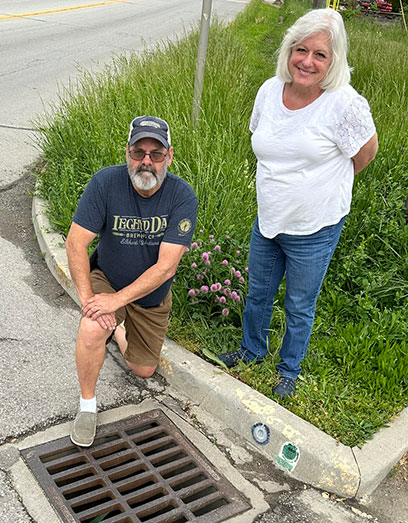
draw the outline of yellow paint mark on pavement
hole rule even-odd
[[[96,3],[88,4],[84,4],[75,6],[58,8],[46,10],[29,12],[7,15],[0,16],[0,21],[4,20],[8,20],[20,18],[31,17],[56,13],[89,8],[118,3],[124,3],[130,0],[107,0],[105,1]]]

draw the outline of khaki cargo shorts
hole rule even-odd
[[[126,338],[128,345],[124,356],[126,360],[137,365],[146,366],[153,366],[158,365],[160,357],[161,350],[168,327],[168,320],[172,304],[172,295],[170,290],[164,300],[157,306],[145,308],[134,303],[131,303],[117,310],[115,314],[117,325],[123,323],[126,331]],[[99,269],[95,269],[91,271],[91,282],[94,293],[113,293],[115,292],[103,272]]]

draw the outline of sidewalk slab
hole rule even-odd
[[[189,395],[190,399],[201,408],[217,418],[256,447],[256,450],[277,466],[284,469],[291,477],[318,488],[349,498],[360,498],[369,494],[374,490],[408,449],[408,407],[391,423],[360,449],[345,446],[281,406],[170,340],[166,338],[158,371],[171,385]],[[69,273],[66,255],[62,236],[52,233],[46,214],[47,203],[35,197],[33,201],[33,222],[41,249],[44,253],[46,262],[53,275],[75,302],[79,303]],[[266,424],[270,433],[269,441],[262,445],[255,442],[251,430],[256,423]],[[296,454],[295,460],[288,460],[285,451],[287,443]]]

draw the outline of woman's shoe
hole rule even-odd
[[[282,377],[280,382],[273,390],[273,391],[280,399],[284,399],[292,396],[295,392],[295,380],[291,378],[287,377]]]
[[[219,361],[220,360],[229,368],[235,367],[242,359],[243,353],[242,349],[239,350],[234,352],[226,353],[219,355],[218,354]]]
[[[262,362],[262,359],[255,358],[252,360],[247,358],[246,355],[249,352],[245,349],[242,348],[237,351],[218,355],[218,359],[220,360],[229,368],[235,367],[239,362],[239,361],[243,361],[243,363],[248,364],[254,362],[258,364]]]

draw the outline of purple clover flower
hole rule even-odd
[[[236,278],[240,278],[241,277],[241,273],[238,269],[237,271],[235,271],[234,275]]]
[[[196,276],[197,280],[203,280],[204,276],[201,274],[197,274]]]
[[[231,281],[229,279],[225,279],[227,280],[224,280],[224,284],[228,286],[231,285]]]
[[[190,289],[188,292],[188,295],[191,296],[195,296],[195,294],[196,294],[194,289]]]
[[[229,265],[228,264],[228,260],[224,259],[221,263],[225,266]]]
[[[226,303],[226,297],[224,296],[222,296],[218,298],[218,301],[223,304]]]
[[[209,287],[205,285],[204,285],[200,287],[200,289],[203,294],[207,294],[209,290]]]
[[[225,316],[227,316],[229,314],[229,310],[228,308],[224,308],[222,311],[222,315]]]
[[[191,265],[192,268],[197,268],[197,265],[194,261]]]
[[[243,277],[240,277],[238,281],[239,281],[239,283],[243,284],[245,281]]]
[[[207,258],[204,262],[204,265],[209,266],[211,265],[211,263]]]
[[[193,242],[191,245],[192,248],[197,248],[198,247],[198,243],[197,242]]]
[[[214,251],[219,252],[221,249],[219,245],[217,245],[214,247]]]

